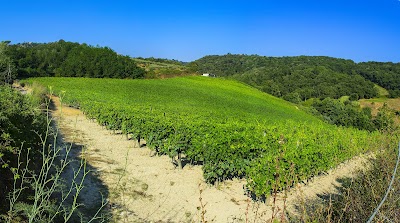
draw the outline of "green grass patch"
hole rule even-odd
[[[373,86],[377,89],[379,97],[387,97],[389,96],[389,92],[384,88],[376,84]]]
[[[388,101],[389,100],[388,98],[384,98],[380,97],[380,98],[363,99],[362,99],[358,101],[371,102],[381,102],[383,103]]]
[[[343,103],[346,101],[348,101],[350,97],[348,96],[343,96],[339,98],[339,101]]]

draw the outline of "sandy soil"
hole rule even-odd
[[[52,98],[55,105],[53,114],[59,124],[62,135],[70,141],[84,146],[86,158],[99,180],[90,179],[81,198],[89,209],[91,205],[101,199],[99,192],[106,192],[115,221],[120,222],[201,222],[203,217],[209,222],[264,222],[272,217],[272,199],[268,199],[266,203],[256,203],[249,200],[244,194],[243,187],[246,181],[240,180],[232,180],[221,184],[217,187],[208,185],[203,181],[201,166],[185,166],[182,170],[174,167],[167,156],[151,156],[152,152],[144,146],[139,147],[134,140],[127,140],[124,135],[114,134],[86,118],[79,110],[67,107],[60,107],[59,98]],[[295,211],[293,205],[300,197],[316,198],[318,194],[335,191],[336,177],[351,176],[356,167],[362,167],[365,157],[358,157],[341,165],[336,169],[331,171],[326,175],[318,176],[306,185],[300,184],[288,194],[287,203],[289,211]],[[283,208],[283,194],[279,194],[275,212]]]

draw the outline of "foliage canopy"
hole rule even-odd
[[[119,55],[111,49],[107,47],[96,47],[85,44],[74,43],[61,40],[57,42],[47,43],[25,43],[10,45],[7,53],[16,65],[19,78],[30,77],[49,76],[72,77],[89,77],[102,78],[106,77],[113,78],[143,78],[145,73],[144,69],[140,68],[136,64],[130,57]]]

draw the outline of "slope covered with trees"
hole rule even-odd
[[[367,79],[372,81],[378,84],[383,87],[389,91],[389,96],[393,98],[396,97],[400,97],[400,63],[395,63],[389,62],[385,63],[381,62],[367,62],[363,63],[358,63],[358,73]]]
[[[47,43],[25,43],[8,45],[6,53],[11,59],[15,65],[19,78],[29,77],[48,76],[75,77],[91,77],[102,78],[106,77],[113,78],[144,78],[145,70],[137,66],[135,62],[130,57],[119,55],[111,49],[107,47],[96,47],[85,44],[74,43],[61,40],[57,42]]]
[[[328,97],[333,98],[339,98],[342,96],[354,94],[356,98],[369,98],[377,96],[377,92],[372,82],[364,78],[360,73],[358,65],[350,60],[339,59],[335,58],[314,56],[284,57],[266,57],[255,55],[238,55],[229,54],[221,56],[207,56],[193,62],[200,73],[213,73],[218,76],[227,77],[232,77],[273,95],[280,97],[293,102],[298,102],[306,100],[310,98],[318,98],[323,99]]]

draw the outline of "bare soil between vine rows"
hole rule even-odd
[[[88,120],[80,110],[60,105],[60,99],[54,96],[52,100],[55,105],[52,112],[55,119],[65,140],[83,146],[87,160],[98,180],[88,179],[85,184],[85,188],[80,198],[88,210],[100,200],[105,187],[108,192],[106,197],[110,203],[110,207],[115,222],[201,222],[204,215],[206,222],[265,222],[272,218],[272,199],[268,199],[266,203],[252,202],[244,193],[245,180],[235,180],[227,181],[216,186],[205,184],[200,166],[193,166],[187,165],[182,169],[176,168],[167,156],[152,156],[152,151],[145,146],[139,147],[134,140],[127,140],[125,135],[115,134],[111,131],[106,130],[93,121]],[[294,205],[299,199],[308,198],[316,198],[320,195],[335,191],[335,186],[340,184],[335,180],[340,177],[351,177],[356,169],[364,166],[365,156],[360,156],[342,164],[325,175],[318,176],[306,184],[299,184],[288,193],[287,202],[287,209],[291,212],[296,212]],[[283,208],[283,194],[278,194],[275,211]],[[276,216],[280,216],[279,212]]]

